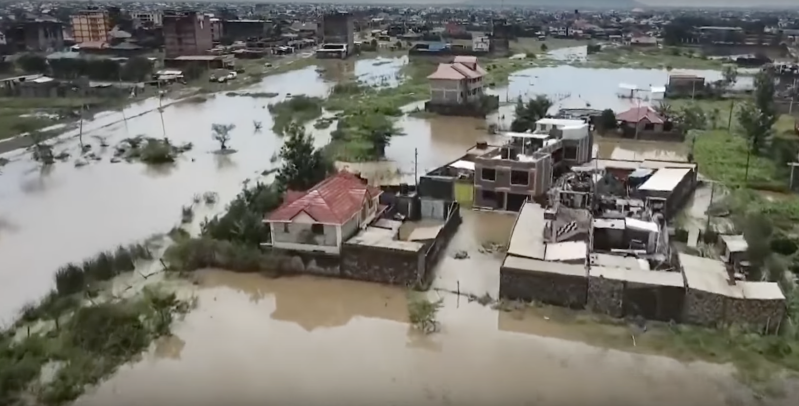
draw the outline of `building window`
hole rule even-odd
[[[497,195],[495,191],[489,190],[482,190],[481,195],[481,196],[483,200],[496,201],[497,199]]]
[[[510,183],[513,185],[525,185],[525,186],[529,184],[529,179],[530,175],[529,172],[513,170],[511,173]]]
[[[312,224],[311,229],[312,233],[316,235],[320,235],[324,234],[324,225],[320,224]]]
[[[491,181],[495,181],[496,179],[496,171],[495,169],[483,168],[481,171],[481,176],[482,180]]]
[[[575,160],[577,159],[577,147],[573,146],[567,146],[565,147],[564,148],[564,159]]]
[[[283,232],[285,233],[289,233],[289,223],[283,223]]]

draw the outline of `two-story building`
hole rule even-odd
[[[555,170],[562,165],[570,166],[582,164],[591,160],[592,139],[588,124],[581,120],[543,119],[537,122],[535,130],[531,133],[503,133],[509,141],[501,147],[485,148],[486,152],[474,157],[474,206],[494,210],[518,211],[527,199],[543,195],[552,187]]]
[[[441,114],[475,116],[485,116],[489,111],[498,107],[498,98],[486,96],[484,92],[486,71],[479,64],[476,56],[456,56],[453,62],[439,64],[437,70],[427,77],[430,82],[430,89],[431,93],[430,100],[424,105],[427,111]]]
[[[166,58],[174,58],[182,56],[192,56],[205,55],[213,46],[210,17],[194,11],[170,11],[165,11],[162,18],[165,54]]]
[[[374,220],[378,213],[380,190],[366,185],[364,181],[351,173],[344,171],[332,176],[305,192],[289,192],[283,204],[269,215],[264,221],[270,227],[271,243],[266,244],[274,248],[295,251],[323,252],[330,254],[340,254],[342,243],[351,238]]]

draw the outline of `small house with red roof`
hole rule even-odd
[[[622,127],[627,127],[635,131],[637,126],[637,131],[655,131],[660,132],[664,131],[664,125],[667,121],[665,117],[661,116],[652,106],[641,106],[639,107],[634,107],[626,111],[616,114],[616,118]]]
[[[430,81],[431,93],[430,103],[435,104],[459,105],[479,101],[483,95],[485,70],[478,63],[476,56],[456,56],[453,63],[440,63],[437,70],[427,77]]]
[[[382,191],[368,185],[360,178],[344,170],[319,183],[306,192],[288,192],[283,204],[267,216],[264,221],[270,227],[271,247],[295,251],[323,252],[330,254],[339,254],[343,242],[349,239],[374,220],[378,213],[379,197]]]

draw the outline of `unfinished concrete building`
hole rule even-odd
[[[585,163],[591,159],[592,137],[587,124],[580,120],[565,120],[543,119],[537,123],[536,131],[529,133],[504,133],[508,140],[503,146],[485,147],[485,153],[475,157],[475,189],[474,206],[496,210],[518,211],[527,199],[534,198],[546,194],[552,186],[554,173],[560,167]]]
[[[339,58],[343,59],[348,57],[354,53],[355,22],[352,14],[344,12],[334,12],[323,15],[321,27],[321,44],[317,50],[316,55],[319,58]]]

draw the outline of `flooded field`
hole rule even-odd
[[[747,391],[739,388],[728,367],[697,363],[685,364],[666,358],[601,349],[579,342],[583,339],[546,318],[498,312],[444,291],[498,297],[500,253],[493,250],[506,243],[515,217],[506,214],[463,211],[463,224],[442,257],[430,295],[445,300],[439,315],[442,332],[424,337],[407,324],[407,299],[405,290],[357,282],[303,277],[274,280],[213,270],[199,272],[199,285],[185,288],[197,294],[199,307],[174,326],[175,336],[160,342],[139,361],[121,368],[118,373],[80,399],[76,405],[179,403],[210,406],[231,399],[260,403],[290,401],[311,405],[341,402],[442,405],[506,401],[510,404],[563,405],[576,401],[703,404],[724,405],[751,401]],[[163,109],[163,127],[156,100],[148,100],[118,112],[103,113],[85,124],[84,141],[91,144],[102,160],[77,169],[70,160],[42,170],[25,151],[10,152],[0,179],[0,320],[9,321],[24,302],[40,297],[52,285],[52,274],[58,266],[167,230],[180,221],[181,207],[190,203],[195,195],[210,191],[220,194],[220,204],[199,208],[198,217],[221,211],[241,188],[244,181],[259,179],[283,141],[269,130],[273,124],[266,105],[285,99],[289,93],[325,96],[335,81],[353,77],[376,86],[396,86],[405,58],[385,60],[323,61],[320,65],[270,77],[243,91],[280,93],[273,99],[213,95],[201,103],[174,103]],[[422,118],[406,116],[397,120],[405,135],[393,138],[387,152],[388,163],[360,165],[396,176],[388,181],[411,181],[416,160],[419,174],[455,159],[480,140],[495,141],[486,131],[487,123],[511,122],[513,105],[507,105],[486,120],[449,117]],[[619,82],[654,85],[665,81],[666,72],[559,67],[530,69],[513,76],[508,87],[493,91],[511,98],[543,92],[558,101],[557,107],[617,108],[627,102],[614,96]],[[158,137],[165,134],[175,143],[193,142],[195,148],[181,157],[175,165],[158,169],[137,163],[111,163],[112,148],[100,148],[99,136],[112,146],[124,138],[141,134]],[[676,159],[684,156],[682,145],[596,140],[596,154],[607,159]],[[230,143],[236,154],[219,155],[209,127],[214,123],[236,123]],[[60,139],[54,151],[78,154],[77,133],[73,130]],[[318,147],[328,143],[330,130],[313,130]],[[458,251],[466,251],[469,260],[454,259]],[[263,131],[254,131],[252,121],[262,121]]]
[[[325,96],[335,81],[355,77],[373,85],[392,86],[400,79],[399,69],[408,59],[403,58],[350,61],[324,61],[315,66],[265,78],[262,82],[242,91],[280,93],[273,99],[225,96],[224,92],[211,96],[203,103],[177,103],[173,100],[164,100],[163,125],[158,113],[158,100],[148,100],[128,107],[122,112],[104,112],[84,124],[84,141],[92,145],[103,160],[78,169],[69,161],[44,169],[31,160],[29,152],[18,150],[3,155],[10,160],[0,176],[0,280],[3,291],[0,297],[0,320],[8,320],[25,301],[37,298],[49,288],[54,270],[66,262],[75,261],[121,244],[143,239],[155,233],[164,232],[178,222],[181,207],[190,203],[195,195],[210,191],[218,192],[221,204],[199,212],[198,216],[217,211],[239,191],[244,180],[260,178],[261,172],[273,166],[270,160],[280,147],[282,140],[270,131],[272,121],[266,105],[282,100],[288,93]],[[386,152],[389,162],[376,165],[377,170],[385,171],[387,182],[413,181],[415,151],[420,174],[457,158],[478,141],[496,141],[486,132],[487,123],[511,122],[513,105],[506,105],[486,120],[451,117],[420,118],[405,116],[398,123],[405,135],[393,138]],[[668,73],[649,70],[580,69],[564,66],[556,68],[531,68],[512,76],[507,89],[495,89],[496,94],[507,94],[511,97],[544,93],[559,101],[557,106],[564,107],[575,101],[586,102],[597,108],[614,107],[629,102],[615,97],[616,87],[621,80],[639,84],[662,83]],[[166,134],[174,143],[193,142],[194,149],[180,158],[174,166],[155,168],[137,163],[109,163],[113,150],[99,148],[99,137],[112,146],[125,138],[141,134],[156,137]],[[660,160],[680,156],[682,146],[643,144],[613,140],[597,142],[597,156],[622,159],[650,156]],[[229,146],[239,151],[231,155],[214,154],[219,145],[210,137],[212,123],[236,123]],[[78,156],[77,130],[65,134],[55,147],[55,153],[65,151]],[[327,144],[332,128],[316,130],[309,124],[319,146]],[[263,122],[263,130],[256,132],[251,124],[255,120]],[[711,79],[711,72],[702,72]]]
[[[79,400],[75,406],[98,406],[106,404],[138,405],[160,403],[212,405],[233,399],[248,403],[348,404],[437,405],[467,405],[498,401],[513,405],[560,405],[601,399],[600,404],[689,404],[728,405],[752,402],[751,396],[735,382],[728,367],[699,363],[684,364],[668,358],[602,349],[582,343],[587,337],[540,316],[499,312],[454,295],[434,291],[429,294],[445,302],[438,316],[443,331],[426,337],[407,324],[407,295],[402,289],[351,281],[301,277],[272,280],[257,276],[210,270],[199,272],[198,307],[174,327],[175,336],[155,344],[153,350],[137,362],[127,366]],[[434,287],[492,294],[497,290],[499,255],[479,250],[488,239],[501,244],[507,237],[514,216],[492,213],[468,212],[442,263]],[[456,250],[467,250],[470,261],[456,260],[449,255]]]

